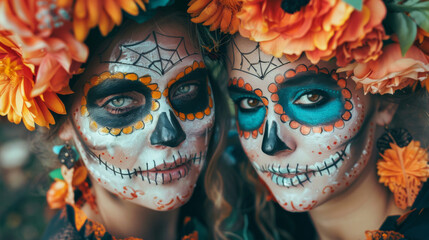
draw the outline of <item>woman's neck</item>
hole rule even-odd
[[[388,189],[378,183],[378,178],[376,174],[376,166],[375,161],[370,161],[360,176],[353,185],[339,195],[311,211],[310,214],[320,240],[331,239],[365,239],[365,230],[377,230],[384,221],[387,216],[392,215],[399,215],[404,212],[394,204],[393,198]],[[376,155],[371,157],[375,160]]]
[[[87,215],[89,219],[103,224],[107,231],[112,235],[118,238],[134,237],[146,239],[177,239],[177,230],[179,214],[179,208],[171,211],[155,211],[118,198],[99,185],[93,180],[93,193],[95,194],[98,213],[94,213],[87,203],[82,209]]]

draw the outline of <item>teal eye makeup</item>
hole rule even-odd
[[[235,87],[230,87],[229,89],[230,95],[237,107],[237,120],[240,130],[247,131],[252,131],[258,129],[263,123],[265,118],[266,112],[266,108],[262,101],[260,97],[253,93],[245,91]]]
[[[342,115],[345,111],[344,106],[344,98],[341,92],[341,88],[337,85],[336,81],[326,74],[305,73],[290,80],[280,85],[278,92],[279,99],[278,103],[282,106],[286,114],[292,119],[302,124],[310,126],[318,126],[332,123],[340,119]]]

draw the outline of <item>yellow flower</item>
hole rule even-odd
[[[377,162],[378,174],[380,177],[379,181],[390,188],[389,189],[393,192],[396,205],[403,209],[412,205],[422,186],[422,182],[425,182],[429,176],[428,154],[426,150],[420,147],[420,141],[411,141],[408,146],[402,147],[402,148],[395,144],[391,143],[391,149],[385,150],[384,154],[381,154],[382,158]]]
[[[235,14],[241,9],[241,0],[191,0],[188,5],[189,7],[187,11],[192,17],[191,21],[195,23],[202,23],[206,26],[210,26],[210,31],[220,28],[221,32],[233,34],[238,31],[239,24],[239,20]]]
[[[76,38],[81,41],[84,41],[87,36],[90,29],[98,26],[103,36],[105,36],[113,29],[114,25],[120,25],[122,21],[122,9],[129,14],[135,16],[139,14],[139,9],[146,10],[144,3],[148,3],[149,0],[74,0],[61,0],[57,4],[64,7],[73,5],[72,16],[73,28]]]
[[[49,124],[54,124],[55,122],[53,117],[49,110],[51,110],[60,114],[65,114],[65,109],[64,105],[55,93],[50,91],[46,91],[42,94],[35,97],[31,97],[31,92],[34,86],[34,66],[30,64],[25,64],[19,51],[20,50],[14,42],[7,37],[11,34],[5,31],[0,31],[0,115],[7,116],[9,121],[18,124],[22,121],[28,130],[35,130],[35,124],[42,126],[49,127]]]

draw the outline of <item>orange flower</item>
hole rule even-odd
[[[49,110],[51,110],[60,114],[65,114],[65,108],[63,104],[56,94],[48,91],[34,98],[31,97],[31,90],[34,84],[34,66],[30,64],[25,64],[19,49],[15,43],[9,39],[10,33],[0,30],[0,115],[8,117],[9,121],[19,124],[22,120],[27,129],[31,130],[35,130],[35,124],[42,126],[49,127],[49,124],[54,124],[55,122],[53,117]]]
[[[395,198],[395,202],[397,206],[403,209],[412,205],[418,193],[422,186],[422,182],[425,182],[429,176],[428,154],[426,150],[420,147],[420,141],[411,141],[408,146],[402,147],[402,148],[395,144],[391,143],[391,149],[385,150],[384,154],[381,154],[382,158],[377,163],[378,174],[380,177],[379,181],[389,187],[389,188],[393,193]]]
[[[312,0],[298,12],[291,14],[284,12],[281,7],[281,0],[244,0],[242,8],[238,15],[241,22],[239,29],[241,35],[255,41],[260,42],[261,49],[265,52],[274,56],[279,57],[283,55],[301,55],[304,51],[311,62],[316,63],[321,59],[326,60],[334,56],[337,46],[344,43],[358,41],[360,37],[364,36],[372,31],[374,27],[380,24],[386,13],[386,8],[381,0],[368,0],[364,3],[362,12],[357,11],[351,6],[341,0]]]
[[[233,34],[238,31],[239,20],[235,14],[240,10],[241,6],[241,0],[191,0],[188,4],[189,7],[187,11],[191,14],[192,18],[191,20],[195,23],[203,23],[203,25],[210,26],[210,31],[220,28],[221,32]]]
[[[86,38],[90,29],[98,26],[103,36],[105,36],[113,29],[114,25],[120,25],[122,21],[122,9],[129,14],[135,16],[139,14],[139,9],[146,10],[144,3],[148,3],[149,0],[126,0],[128,1],[120,0],[62,0],[57,4],[62,7],[68,7],[73,6],[72,18],[74,34],[79,41],[84,41]]]
[[[405,236],[400,233],[393,231],[388,231],[374,230],[370,230],[372,231],[366,230],[368,231],[365,231],[366,240],[397,240],[404,239]]]
[[[47,193],[47,198],[48,206],[52,209],[58,209],[64,207],[66,203],[65,201],[68,191],[68,187],[67,183],[63,180],[56,180],[51,186]]]
[[[417,41],[416,45],[427,55],[429,55],[429,33],[420,28],[418,28],[417,39]]]
[[[337,64],[339,66],[345,66],[354,60],[360,63],[365,63],[371,60],[375,60],[382,54],[383,40],[386,40],[388,38],[385,34],[383,26],[381,24],[373,28],[373,30],[361,39],[353,42],[347,42],[343,44],[338,47],[336,52]]]
[[[21,49],[22,57],[25,63],[34,64],[36,73],[35,84],[31,92],[32,97],[42,95],[46,91],[69,93],[68,84],[70,77],[78,71],[80,64],[86,61],[88,54],[88,50],[86,46],[75,39],[71,33],[71,27],[69,13],[71,9],[60,7],[57,5],[55,0],[46,0],[42,1],[32,0],[5,0],[0,2],[0,28],[15,34],[11,37]]]
[[[383,54],[376,60],[372,60],[366,63],[352,63],[343,68],[338,69],[338,72],[347,72],[357,84],[357,88],[361,88],[363,87],[365,94],[369,92],[373,94],[379,93],[384,94],[388,93],[392,94],[397,90],[412,85],[417,81],[422,81],[427,79],[429,71],[429,59],[420,49],[415,46],[411,46],[411,47],[404,56],[402,56],[399,44],[395,43],[387,45],[383,49]]]

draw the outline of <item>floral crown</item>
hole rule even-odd
[[[363,88],[365,93],[380,94],[392,94],[397,90],[407,87],[425,87],[429,92],[429,1],[419,0],[241,0],[192,0],[189,4],[188,12],[192,17],[193,22],[209,26],[212,31],[218,29],[224,33],[234,34],[238,31],[242,36],[259,43],[260,49],[265,53],[278,57],[284,56],[292,61],[304,54],[314,65],[321,60],[329,60],[335,57],[337,65],[341,67],[337,71],[346,72],[357,84],[357,88]]]
[[[51,111],[60,114],[66,114],[65,106],[57,94],[73,94],[69,86],[69,81],[73,75],[82,73],[81,65],[86,62],[89,54],[88,48],[84,42],[90,30],[97,27],[103,36],[107,36],[112,29],[122,23],[123,17],[129,17],[140,23],[145,21],[152,17],[155,9],[173,4],[174,0],[112,0],[103,1],[98,0],[0,0],[0,111],[0,115],[7,116],[9,121],[18,124],[22,121],[28,130],[34,130],[36,125],[47,127],[56,123]]]

